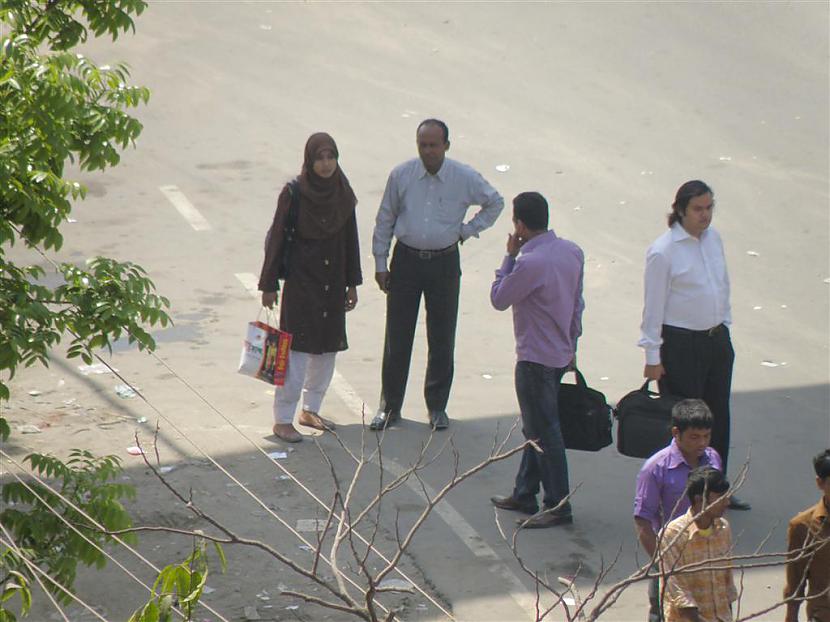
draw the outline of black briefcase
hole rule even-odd
[[[671,414],[673,406],[683,398],[651,392],[648,387],[651,382],[647,380],[640,389],[628,393],[617,403],[614,413],[617,423],[617,449],[622,455],[639,458],[647,458],[670,443],[672,438],[671,429]]]
[[[589,387],[580,371],[575,369],[576,384],[560,384],[558,400],[560,424],[565,446],[569,449],[588,451],[598,451],[612,443],[611,425],[612,427],[611,410],[603,393]]]

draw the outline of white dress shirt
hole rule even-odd
[[[478,172],[466,165],[446,158],[436,175],[429,174],[418,157],[398,165],[390,174],[377,216],[373,237],[373,251],[377,272],[387,272],[387,260],[393,236],[405,245],[421,250],[439,250],[471,237],[477,237],[480,232],[493,225],[504,206],[503,198]],[[462,222],[470,205],[480,205],[482,209],[467,223]]]
[[[663,324],[693,330],[706,330],[722,324],[731,325],[730,287],[722,241],[717,231],[710,226],[703,231],[699,239],[689,235],[680,223],[676,223],[651,245],[647,252],[645,274],[645,300],[639,345],[645,349],[647,365],[660,364],[661,333]]]

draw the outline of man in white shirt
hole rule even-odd
[[[644,348],[646,359],[644,374],[646,378],[658,381],[661,392],[684,398],[701,398],[709,406],[714,418],[711,443],[721,457],[724,474],[727,468],[730,430],[730,396],[734,354],[729,331],[731,323],[730,287],[722,241],[717,231],[711,227],[714,206],[713,191],[702,181],[694,180],[685,183],[678,189],[668,221],[669,229],[652,244],[647,252],[645,274],[645,300],[639,345]],[[731,496],[730,509],[748,510],[751,506]]]
[[[423,295],[426,312],[428,359],[424,391],[430,424],[435,430],[448,427],[447,405],[454,371],[454,346],[461,272],[458,245],[494,224],[504,205],[503,198],[480,174],[467,165],[445,158],[450,143],[447,125],[438,119],[427,119],[419,125],[416,134],[419,157],[400,164],[391,172],[377,216],[373,239],[373,253],[376,264],[375,278],[381,290],[388,295],[380,409],[370,425],[372,430],[383,429],[400,419],[421,297]],[[468,222],[463,222],[470,205],[480,205],[482,209]],[[389,268],[387,262],[393,235],[397,239]]]

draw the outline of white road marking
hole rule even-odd
[[[207,221],[192,204],[178,187],[174,185],[166,185],[159,188],[162,192],[182,216],[192,227],[195,231],[203,231],[211,229],[211,225]]]
[[[435,506],[434,510],[456,534],[459,538],[476,557],[493,562],[490,566],[490,571],[502,578],[507,584],[509,593],[516,603],[525,609],[531,619],[535,619],[536,605],[535,597],[526,588],[514,572],[507,567],[498,555],[454,507],[445,500]],[[330,385],[349,409],[361,419],[364,415],[365,403],[341,374],[336,369]],[[410,478],[406,483],[408,487],[423,499],[425,491],[432,499],[438,492],[426,483],[416,481]],[[405,472],[405,468],[385,455],[383,459],[384,468],[397,476]],[[368,410],[365,414],[367,420],[371,418],[372,412]],[[424,489],[420,489],[423,483]]]
[[[255,275],[250,273],[235,273],[235,277],[239,280],[246,290],[255,298],[260,299],[260,294],[258,288],[258,281]]]
[[[507,583],[509,593],[516,603],[523,608],[531,619],[535,619],[536,605],[535,596],[528,591],[518,577],[501,559],[498,555],[454,507],[444,500],[433,509],[476,557],[492,562],[489,569]],[[336,369],[330,385],[349,409],[361,420],[370,420],[373,415],[371,410],[366,410],[366,403],[342,375]],[[255,276],[249,273],[236,273],[235,276],[254,297],[259,298],[258,283]],[[409,478],[406,485],[423,500],[424,491],[431,497],[435,497],[437,491],[424,482],[422,491],[420,483]],[[383,459],[384,468],[396,476],[400,475],[405,471],[404,467],[385,455]]]

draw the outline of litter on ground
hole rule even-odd
[[[84,375],[95,374],[105,374],[112,373],[119,370],[115,369],[116,368],[111,369],[102,363],[98,363],[91,365],[84,365],[78,366],[79,371]]]
[[[128,385],[123,384],[119,384],[114,387],[115,393],[123,399],[133,399],[136,395],[136,391]]]

